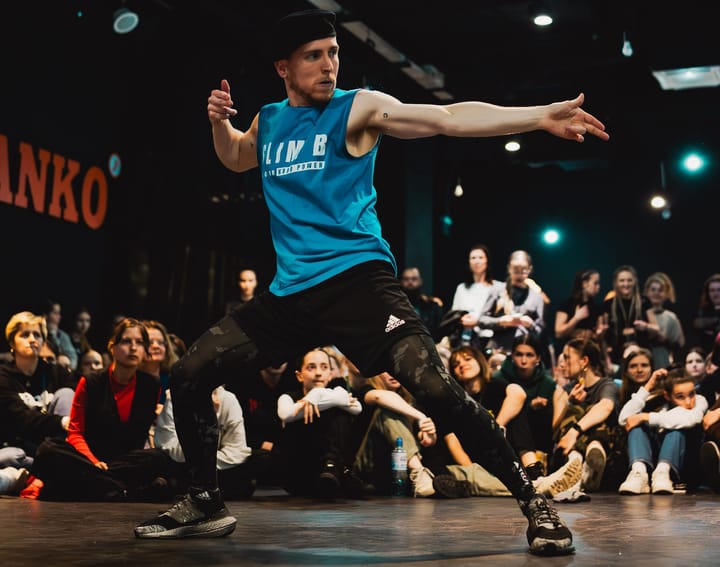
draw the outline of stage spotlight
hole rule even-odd
[[[113,18],[113,30],[119,34],[126,34],[131,32],[139,25],[139,18],[138,14],[124,7],[115,11]]]

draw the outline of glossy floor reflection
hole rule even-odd
[[[525,537],[526,522],[514,500],[507,498],[474,498],[454,500],[377,498],[362,501],[346,500],[319,502],[289,497],[282,491],[259,490],[250,501],[228,503],[239,522],[236,531],[226,538],[159,541],[135,540],[132,527],[164,507],[154,504],[56,503],[0,496],[0,557],[4,565],[133,565],[137,566],[218,565],[410,565],[429,566],[498,565],[505,567],[524,565],[600,565],[621,564],[631,566],[718,565],[718,549],[714,543],[720,521],[720,496],[712,494],[626,497],[615,494],[592,494],[592,502],[555,505],[574,533],[576,554],[568,557],[544,558],[528,555]]]

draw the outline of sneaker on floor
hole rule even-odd
[[[591,443],[586,453],[582,474],[582,484],[583,490],[588,492],[597,491],[601,484],[606,463],[606,453],[602,446],[598,443]]]
[[[521,504],[521,508],[528,520],[527,537],[530,552],[539,555],[563,555],[573,553],[572,534],[555,510],[547,501],[543,495],[537,494],[529,502]]]
[[[14,496],[18,496],[21,492],[28,485],[29,473],[27,469],[9,466],[1,469],[0,471],[6,478],[8,482],[5,493],[6,494]]]
[[[227,535],[234,531],[236,524],[236,519],[231,515],[218,495],[205,491],[195,495],[186,495],[168,510],[155,518],[146,521],[137,526],[134,531],[137,538],[173,539],[189,537],[219,537]]]
[[[575,485],[581,480],[583,469],[583,464],[581,458],[571,458],[563,466],[548,476],[542,476],[532,482],[537,492],[549,497],[553,497],[567,490]]]
[[[653,494],[674,494],[674,486],[670,476],[669,471],[658,471],[657,469],[653,472],[651,481]]]
[[[435,492],[435,496],[443,498],[466,498],[471,496],[471,486],[468,481],[460,480],[449,474],[441,474],[434,476],[432,482]]]
[[[620,494],[632,495],[645,494],[650,493],[650,488],[648,474],[646,471],[641,471],[632,469],[623,483],[620,485],[618,490]]]
[[[712,490],[717,493],[720,493],[720,450],[716,442],[712,441],[708,441],[703,443],[700,449],[700,466],[702,473],[703,482]]]
[[[413,489],[413,497],[429,497],[435,495],[435,489],[433,486],[433,481],[434,475],[426,466],[418,469],[412,469],[409,476]]]
[[[319,498],[330,499],[334,499],[340,496],[342,491],[342,486],[340,476],[340,471],[335,463],[331,461],[327,461],[323,466],[316,483],[316,493]]]

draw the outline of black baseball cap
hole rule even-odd
[[[270,57],[275,61],[289,57],[297,48],[306,43],[319,39],[336,36],[336,31],[334,26],[336,17],[335,13],[331,11],[318,9],[309,9],[290,13],[276,22],[271,30],[270,47]]]

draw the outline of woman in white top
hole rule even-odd
[[[492,278],[489,266],[489,252],[487,246],[483,244],[477,244],[470,249],[468,260],[470,275],[468,279],[458,285],[454,294],[451,311],[465,311],[460,320],[460,325],[462,329],[460,341],[456,341],[455,346],[459,346],[457,342],[464,344],[475,342],[475,346],[483,348],[492,335],[492,331],[479,325],[479,317],[483,312],[486,304],[493,295],[492,291],[502,289],[503,283]]]

